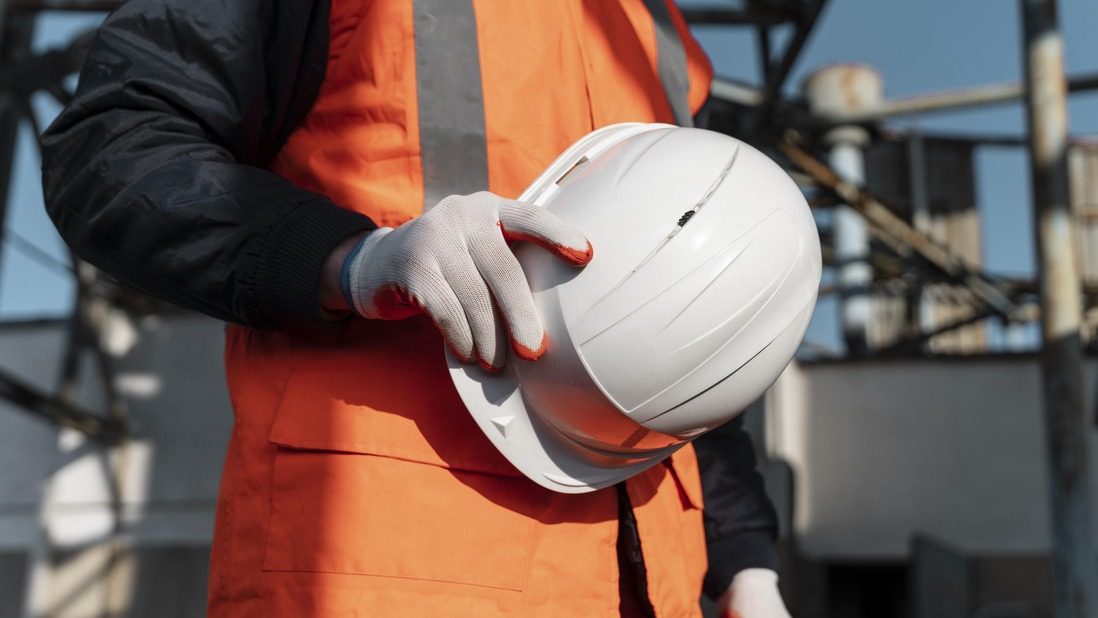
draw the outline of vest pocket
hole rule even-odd
[[[533,484],[496,460],[494,451],[475,453],[482,445],[491,448],[469,419],[465,430],[449,427],[445,440],[432,431],[418,432],[416,423],[429,423],[433,415],[420,408],[445,402],[410,395],[395,402],[371,396],[360,372],[293,372],[268,439],[276,445],[263,569],[270,571],[327,572],[456,583],[516,591],[524,589],[531,551],[537,500]],[[404,379],[418,377],[418,390],[424,390],[423,375],[412,376],[386,375],[381,383],[388,392],[401,392]],[[435,411],[444,425],[447,415],[469,414],[443,406]]]

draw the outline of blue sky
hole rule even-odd
[[[833,62],[858,62],[875,66],[884,76],[887,97],[1019,79],[1021,74],[1020,30],[1017,1],[993,0],[831,0],[787,87],[794,92],[811,69]],[[979,205],[983,214],[984,260],[994,272],[1023,273],[1032,272],[1033,252],[1030,228],[1030,209],[1025,154],[1019,149],[982,149],[977,158]],[[4,245],[0,269],[0,319],[67,312],[72,292],[70,280]],[[32,148],[29,128],[23,131],[7,225],[48,252],[62,258],[63,247],[42,209],[37,156]],[[1098,72],[1098,4],[1092,0],[1061,0],[1061,21],[1065,36],[1068,73]],[[971,111],[892,121],[898,127],[917,125],[926,130],[1019,134],[1025,129],[1022,106],[1013,104]],[[720,74],[758,81],[755,42],[749,30],[705,28],[696,30]],[[46,48],[63,44],[73,33],[96,24],[97,15],[49,15],[42,20],[36,46]],[[1076,135],[1098,134],[1098,94],[1073,95],[1069,111],[1071,132]],[[822,302],[809,337],[830,346],[836,343],[834,306]],[[45,125],[58,110],[51,100],[43,96],[35,101],[41,119]]]

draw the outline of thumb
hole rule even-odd
[[[544,208],[518,201],[506,200],[501,203],[499,210],[500,223],[504,237],[509,241],[530,241],[550,251],[569,263],[579,266],[587,264],[593,258],[593,249],[590,243],[578,228],[564,221]]]

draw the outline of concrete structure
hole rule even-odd
[[[793,529],[800,550],[810,557],[827,560],[897,561],[907,558],[913,533],[929,534],[967,552],[977,554],[1048,552],[1050,546],[1045,448],[1040,411],[1039,369],[1033,355],[956,359],[876,359],[791,366],[768,395],[766,453],[791,465],[796,482]],[[1088,378],[1097,377],[1098,365],[1088,360]],[[1098,439],[1091,429],[1090,441]]]

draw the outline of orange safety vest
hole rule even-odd
[[[618,616],[617,497],[613,489],[580,495],[555,494],[523,478],[491,445],[468,416],[447,375],[441,338],[425,317],[392,322],[349,319],[326,329],[262,332],[235,326],[228,328],[226,362],[235,419],[219,500],[209,588],[209,615],[215,618],[473,616]],[[517,196],[566,146],[595,128],[622,121],[688,122],[706,98],[712,70],[672,0],[332,0],[327,78],[311,111],[274,161],[274,172],[390,227],[408,221],[444,195],[487,189],[505,196]],[[706,564],[699,474],[692,449],[684,448],[670,460],[628,481],[647,570],[647,588],[658,617],[696,616]]]

